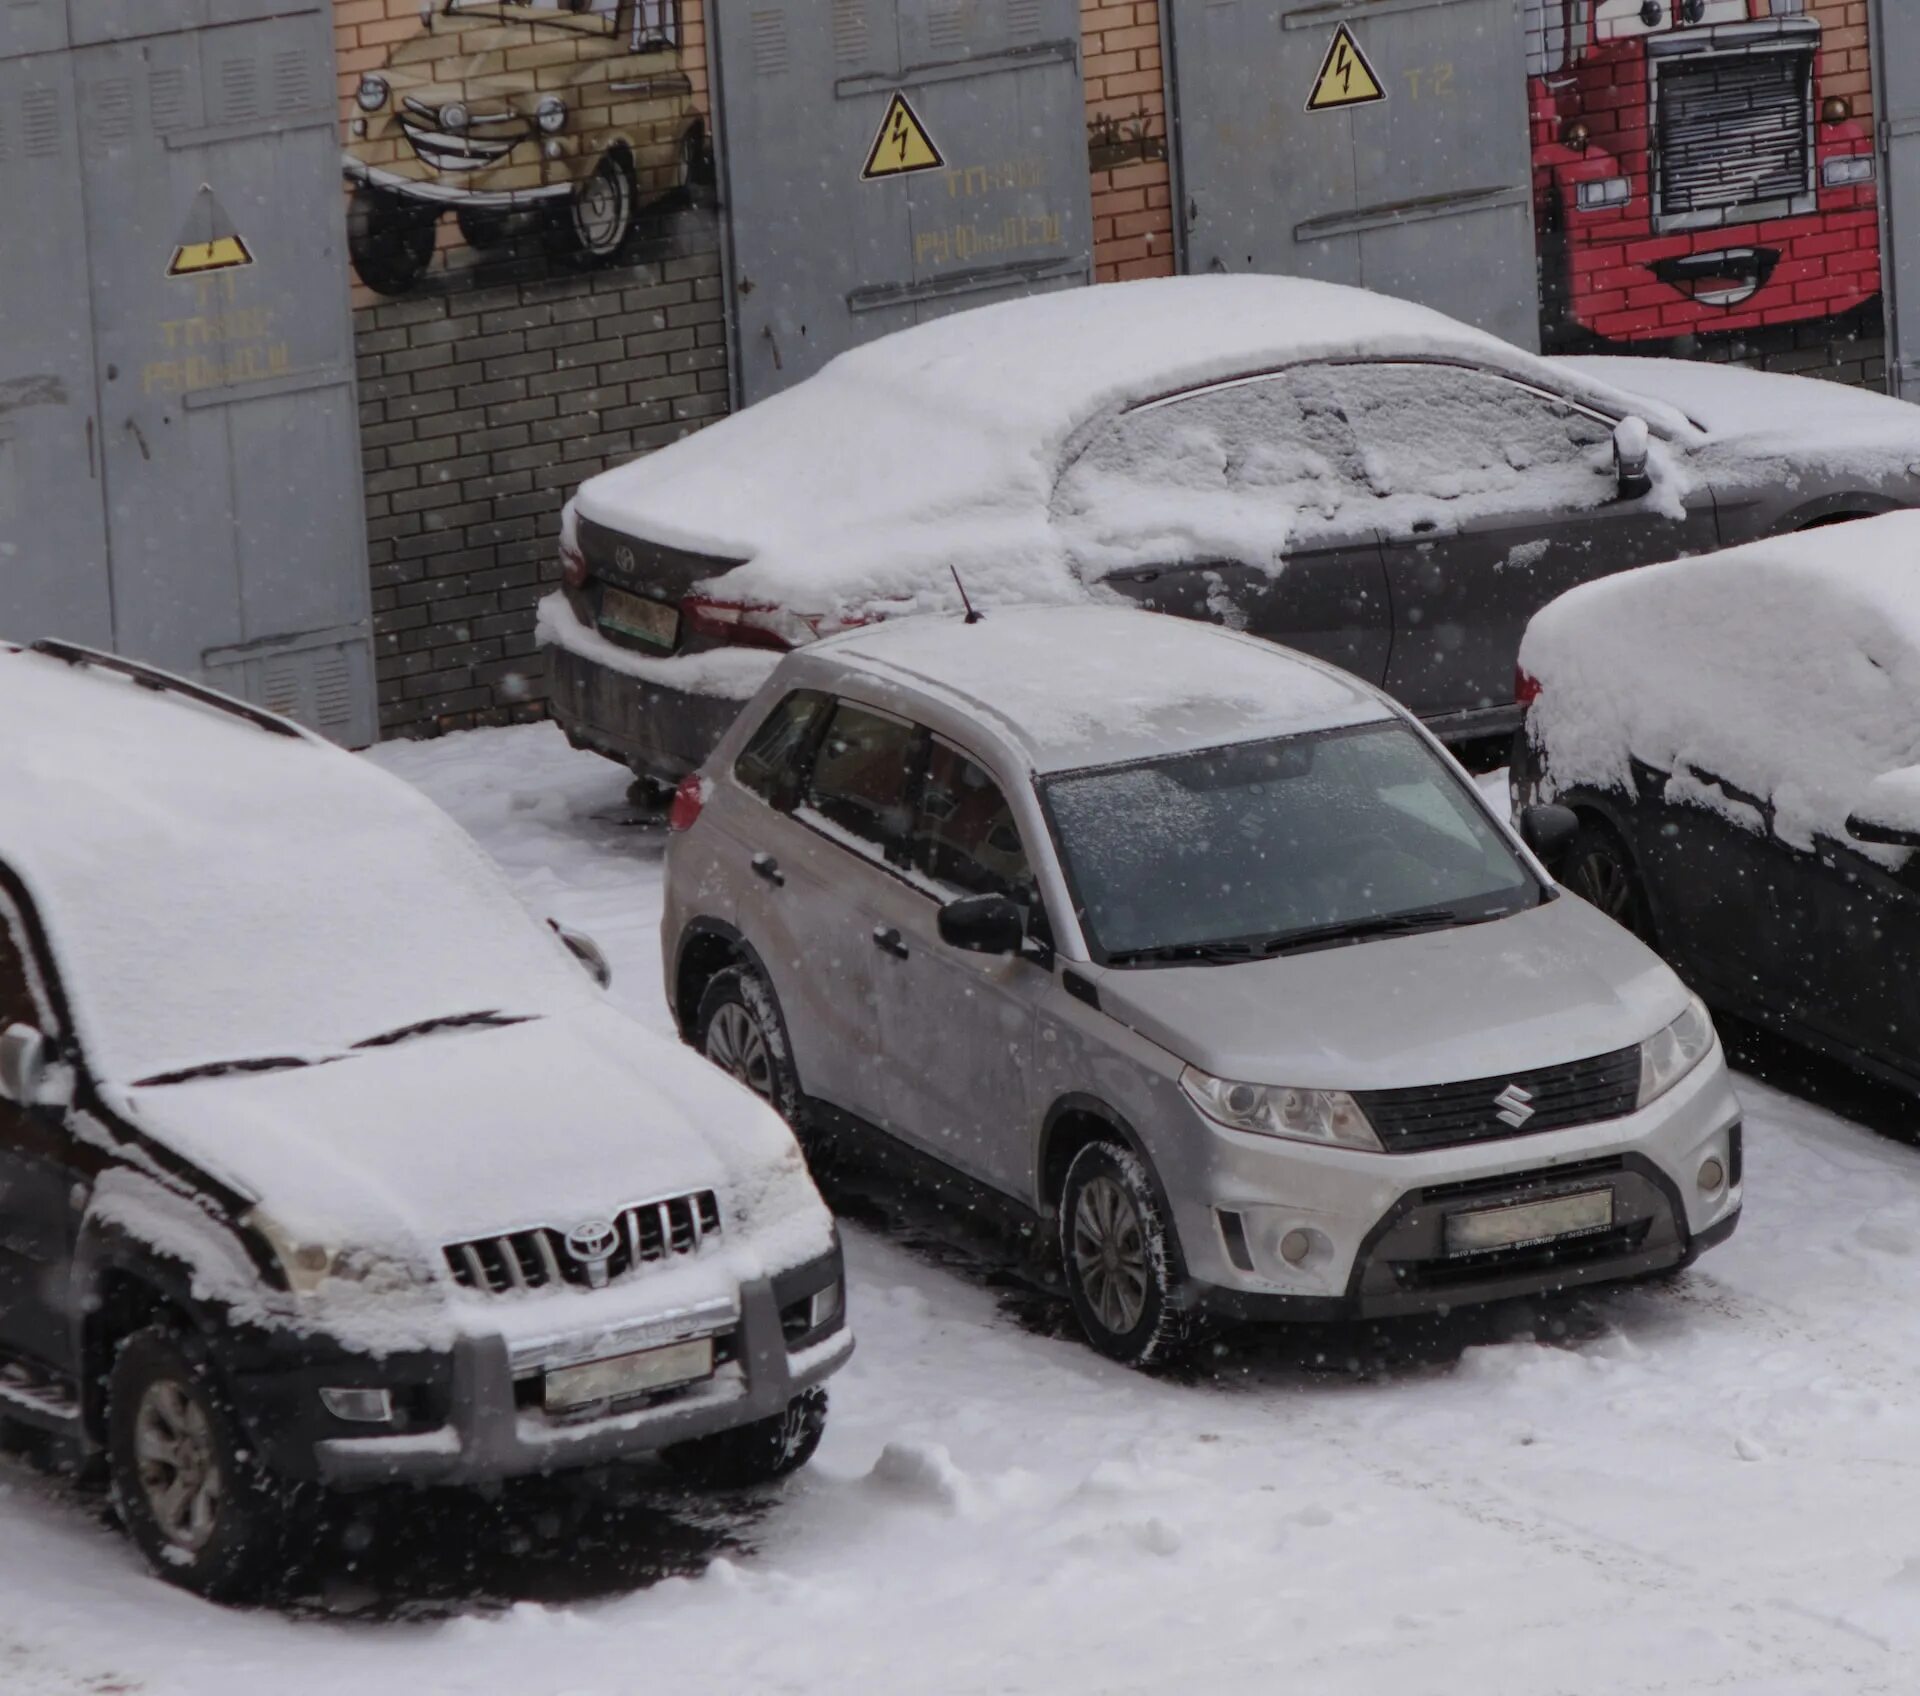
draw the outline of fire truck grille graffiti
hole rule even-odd
[[[1679,56],[1659,65],[1656,85],[1657,221],[1662,227],[1733,221],[1725,215],[1766,206],[1772,216],[1816,192],[1810,111],[1813,59],[1811,51]]]

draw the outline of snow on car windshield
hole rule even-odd
[[[1112,961],[1225,944],[1279,948],[1309,932],[1443,910],[1447,921],[1495,918],[1535,902],[1535,880],[1455,777],[1416,736],[1398,724],[1347,729],[1237,745],[1160,761],[1060,775],[1043,790],[1080,914],[1093,942]]]
[[[17,803],[0,822],[0,856],[23,880],[51,939],[94,1075],[122,1083],[223,1061],[322,1058],[411,1023],[484,1009],[530,1014],[564,1009],[591,995],[587,979],[553,937],[543,933],[468,838],[415,792],[334,748],[277,735],[198,705],[29,655],[0,656],[0,716],[36,725],[36,735],[0,747],[0,777]]]

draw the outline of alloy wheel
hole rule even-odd
[[[163,1379],[150,1383],[141,1399],[135,1421],[135,1450],[140,1485],[150,1514],[168,1542],[190,1554],[197,1554],[210,1542],[218,1523],[223,1487],[214,1429],[206,1409],[180,1382]]]
[[[1603,848],[1592,848],[1580,859],[1570,880],[1574,891],[1609,917],[1632,929],[1633,888],[1627,869],[1617,856]]]
[[[1126,1336],[1138,1327],[1145,1312],[1150,1284],[1144,1233],[1134,1200],[1118,1182],[1104,1174],[1091,1178],[1079,1192],[1074,1211],[1071,1249],[1075,1271],[1087,1301],[1103,1325],[1113,1336]]]
[[[719,1008],[708,1026],[705,1044],[706,1057],[720,1068],[743,1083],[763,1100],[772,1103],[774,1094],[774,1072],[771,1053],[759,1023],[745,1007],[730,1001]]]

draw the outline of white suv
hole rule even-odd
[[[1317,1318],[1403,1313],[1673,1268],[1732,1232],[1741,1203],[1740,1116],[1708,1015],[1651,951],[1555,883],[1433,739],[1385,695],[1330,666],[1227,631],[1126,610],[1076,607],[900,621],[830,639],[787,657],[675,804],[664,921],[668,995],[686,1035],[815,1137],[855,1123],[878,1127],[1056,1227],[1067,1289],[1094,1345],[1136,1364],[1165,1355],[1199,1314]],[[1525,816],[1521,832],[1548,856],[1574,821],[1550,807]]]

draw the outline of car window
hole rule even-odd
[[[1356,502],[1371,501],[1365,463],[1328,367],[1307,367],[1228,383],[1136,408],[1108,424],[1063,475],[1053,500],[1053,514],[1091,563],[1185,562],[1201,558],[1234,558],[1257,564],[1280,556],[1289,540],[1351,519]]]
[[[932,743],[916,815],[911,854],[912,868],[958,894],[1001,894],[1024,900],[1031,898],[1034,882],[1014,814],[997,784],[983,768],[952,746],[936,739]]]
[[[733,775],[744,786],[778,809],[789,810],[798,799],[806,758],[813,746],[816,732],[830,706],[829,698],[815,691],[796,691],[786,696],[772,710],[736,761]]]
[[[805,790],[804,810],[833,831],[895,858],[904,853],[909,827],[909,782],[919,731],[912,723],[847,701],[838,701],[816,754]]]
[[[1611,424],[1569,403],[1492,374],[1444,364],[1379,364],[1327,366],[1356,439],[1368,487],[1380,499],[1414,497],[1425,503],[1462,501],[1485,506],[1489,496],[1553,509],[1594,504],[1615,492]]]

